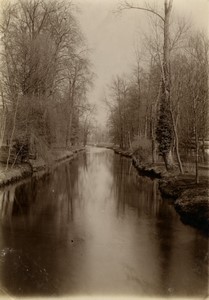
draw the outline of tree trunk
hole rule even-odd
[[[156,119],[158,107],[160,99],[162,86],[162,81],[161,79],[159,86],[159,88],[157,98],[152,104],[151,109],[151,130],[152,148],[152,162],[155,163],[156,163],[156,152],[157,148],[156,137]]]
[[[68,119],[67,122],[66,134],[65,141],[65,145],[67,149],[68,147],[69,133],[70,123],[70,119]]]
[[[3,112],[2,120],[1,121],[0,136],[0,149],[4,141],[6,126],[6,112]]]
[[[169,44],[170,40],[169,25],[171,12],[172,8],[172,4],[173,0],[167,1],[169,0],[165,0],[164,5],[164,10],[165,14],[164,21],[164,34],[163,55],[163,70],[162,74],[163,82],[165,84],[162,85],[163,91],[163,95],[164,93],[165,97],[164,99],[160,101],[165,101],[165,104],[168,108],[170,105],[170,91],[171,87],[170,80],[170,72],[169,68],[170,64],[170,53]],[[170,144],[170,149],[168,150],[166,154],[163,155],[165,163],[166,169],[172,169],[173,165],[173,161],[172,152],[171,150],[172,146]],[[172,126],[172,124],[169,125]]]
[[[182,175],[184,173],[182,164],[179,152],[179,144],[178,139],[177,124],[176,126],[177,121],[177,119],[175,123],[174,118],[172,111],[171,110],[172,121],[174,133],[175,141],[175,146],[174,144],[176,155],[177,161],[178,163],[179,169]]]
[[[165,165],[167,171],[169,171],[173,169],[173,158],[171,148],[170,151],[166,153],[163,154],[163,158]]]
[[[199,140],[197,130],[196,123],[195,125],[195,147],[196,145],[195,154],[195,172],[196,182],[198,185],[199,181],[199,172],[198,168],[199,156]]]
[[[74,103],[72,99],[72,104],[70,112],[69,117],[67,124],[66,137],[66,148],[68,148],[68,144],[69,140],[71,137],[71,131],[72,123],[73,115]]]
[[[13,139],[16,127],[17,112],[19,103],[19,97],[17,97],[15,108],[13,123],[12,133],[11,134],[9,144],[9,150],[7,160],[6,167],[6,171],[8,168],[9,162],[11,154],[12,146]]]
[[[202,138],[202,152],[203,158],[203,162],[206,163],[206,159],[205,150],[205,140],[206,139]]]
[[[152,162],[153,164],[156,163],[156,147],[157,149],[156,144],[155,129],[155,123],[152,117],[151,126],[151,132],[152,148]]]
[[[4,95],[2,89],[1,90],[2,106],[2,118],[0,128],[0,149],[4,141],[6,126],[7,109],[5,102]]]
[[[147,138],[148,122],[148,119],[147,114],[146,112],[145,121],[145,126],[144,133],[144,137]]]
[[[128,137],[129,147],[132,151],[132,145],[130,135],[130,131],[128,131]]]

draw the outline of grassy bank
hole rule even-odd
[[[85,149],[84,147],[73,148],[75,149],[65,150],[61,150],[57,149],[52,151],[50,158],[50,161],[47,161],[41,158],[34,160],[30,160],[26,163],[18,164],[13,167],[8,168],[8,170],[5,170],[5,165],[3,164],[0,165],[0,187],[16,182],[31,176],[35,173],[40,172],[49,172],[51,168],[52,167],[61,162],[67,160],[73,159],[77,153]]]

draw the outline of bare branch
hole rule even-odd
[[[143,7],[134,5],[131,3],[125,0],[118,8],[118,10],[119,12],[125,10],[132,9],[136,9],[148,12],[153,14],[160,18],[164,23],[165,21],[164,17],[157,12],[153,9],[148,7]]]

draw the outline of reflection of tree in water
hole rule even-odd
[[[172,271],[171,258],[172,260],[173,250],[173,231],[175,227],[174,227],[172,215],[170,213],[168,205],[163,205],[163,202],[162,204],[159,211],[158,212],[156,220],[156,231],[158,238],[157,238],[159,250],[159,257],[161,257],[160,263],[161,277],[161,284],[162,290],[164,295],[168,295],[173,292],[173,288],[170,281],[171,280],[170,276]]]
[[[196,273],[197,273],[200,280],[199,285],[199,292],[205,293],[205,298],[209,297],[208,296],[208,288],[209,268],[208,270],[209,262],[209,249],[208,240],[201,235],[200,234],[196,234],[192,244],[191,247],[192,250],[191,255],[192,253],[191,258],[194,263],[193,262],[193,267]]]
[[[8,220],[9,224],[10,223],[12,215],[13,206],[13,202],[14,198],[15,188],[9,188],[11,189],[7,189],[4,191],[0,191],[0,206],[1,204],[0,211],[1,221]]]
[[[114,184],[114,190],[115,196],[117,200],[118,213],[125,212],[126,205],[133,208],[137,209],[138,215],[139,217],[143,214],[155,216],[160,209],[161,203],[162,201],[159,194],[158,190],[157,181],[142,176],[138,176],[137,172],[132,166],[130,159],[125,158],[120,156],[115,156],[113,162]]]
[[[90,167],[94,168],[94,166],[98,166],[96,167],[100,168],[100,166],[104,166],[104,165],[108,168],[106,169],[111,169],[112,167],[112,163],[114,156],[114,154],[112,150],[103,149],[99,148],[95,148],[95,150],[89,153],[86,157],[89,168]]]
[[[40,179],[35,178],[22,185],[18,185],[9,189],[5,189],[0,195],[1,199],[1,229],[0,233],[1,237],[0,260],[1,269],[0,274],[2,284],[9,294],[22,295],[28,295],[32,292],[33,295],[55,295],[59,292],[60,280],[60,257],[66,257],[66,252],[71,245],[69,241],[69,232],[68,227],[73,218],[73,191],[76,180],[77,173],[77,165],[69,166],[69,164],[64,164],[54,170],[53,174],[45,176]],[[72,264],[74,262],[72,257]]]
[[[118,199],[117,200],[117,216],[118,216],[125,211],[124,194],[123,175],[124,163],[123,163],[124,161],[121,156],[115,156],[113,162],[113,176],[114,180],[113,184],[112,189],[114,188],[113,193],[114,191],[114,198]]]
[[[88,163],[87,157],[87,153],[85,152],[81,154],[83,155],[81,157],[80,155],[80,160],[83,167],[86,172],[88,171],[89,161]]]
[[[138,216],[142,221],[146,220],[149,236],[148,234],[147,239],[155,250],[155,254],[157,258],[157,264],[159,268],[159,288],[154,295],[175,296],[173,295],[188,296],[188,286],[190,286],[190,294],[195,296],[204,294],[207,290],[207,285],[208,273],[207,269],[208,257],[208,251],[207,240],[197,233],[196,238],[191,235],[190,228],[185,228],[183,224],[179,221],[179,217],[175,211],[174,207],[167,200],[162,200],[158,190],[158,182],[142,176],[139,176],[134,168],[130,169],[130,160],[120,156],[115,156],[113,163],[114,181],[114,192],[117,203],[117,215],[122,216],[128,213],[131,209],[133,214],[137,209]],[[205,259],[205,265],[204,267],[203,256]]]
[[[44,175],[41,179],[33,178],[25,184],[20,184],[4,190],[0,195],[1,199],[1,214],[2,218],[8,214],[8,207],[10,204],[10,215],[12,215],[15,223],[16,219],[21,216],[25,216],[30,219],[31,215],[35,218],[39,218],[41,215],[48,216],[53,214],[56,219],[58,212],[55,208],[59,206],[63,207],[65,206],[69,207],[69,202],[72,209],[72,199],[73,187],[76,181],[76,168],[73,169],[74,173],[72,177],[69,167],[69,165],[65,164],[60,167],[54,171],[52,175]],[[60,210],[63,212],[63,209]]]
[[[206,238],[204,237],[197,231],[193,234],[191,239],[190,230],[194,231],[196,230],[189,227],[183,228],[180,225],[179,217],[175,212],[172,206],[164,202],[162,204],[156,219],[156,240],[158,244],[158,248],[160,260],[161,278],[161,283],[163,294],[172,296],[177,295],[184,297],[189,295],[198,296],[198,297],[206,295],[208,290],[208,256],[208,243]],[[205,262],[203,261],[203,257],[205,257]],[[188,285],[190,289],[188,293]]]

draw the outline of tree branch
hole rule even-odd
[[[161,15],[153,9],[144,7],[136,6],[126,1],[124,1],[124,3],[118,8],[118,12],[119,11],[130,9],[136,9],[149,12],[155,15],[160,18],[164,23],[165,21],[165,20],[162,15]]]

